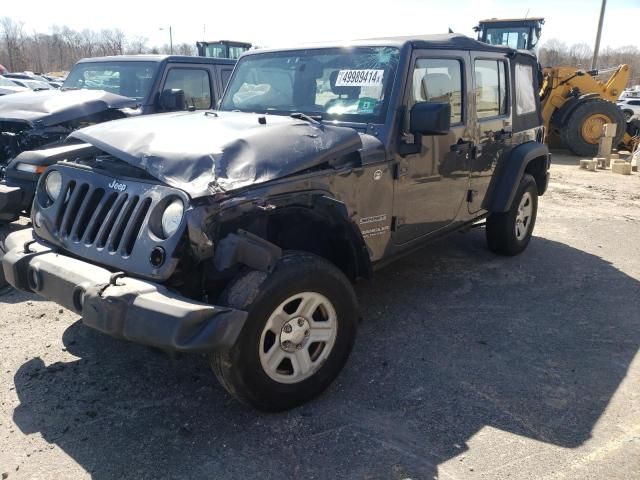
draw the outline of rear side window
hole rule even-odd
[[[504,61],[492,60],[475,60],[475,75],[476,87],[475,92],[476,96],[477,116],[479,119],[504,115],[508,114],[508,86],[506,80],[506,65]]]
[[[523,115],[537,111],[536,110],[536,93],[534,90],[534,74],[533,69],[530,65],[516,64],[515,69],[516,107],[516,113],[519,115]]]
[[[179,68],[173,68],[168,72],[165,84],[164,89],[180,89],[184,91],[185,97],[185,103],[187,107],[194,107],[197,109],[207,109],[211,107],[211,88],[208,71],[203,69]]]
[[[451,103],[451,124],[461,123],[463,119],[462,104],[462,65],[460,61],[453,59],[417,59],[413,75],[411,108],[416,102],[434,102]]]

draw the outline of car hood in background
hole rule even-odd
[[[179,112],[118,120],[88,127],[73,132],[70,137],[90,144],[134,166],[141,168],[160,181],[183,190],[195,198],[221,191],[227,191],[285,176],[323,164],[359,150],[363,145],[360,136],[354,129],[313,123],[284,116],[229,112]]]
[[[99,90],[63,90],[49,90],[25,92],[0,97],[0,120],[23,121],[31,123],[39,122],[43,127],[56,125],[68,121],[92,115],[111,109],[117,109],[136,106],[138,102],[134,99]]]
[[[5,95],[14,93],[25,92],[30,91],[30,89],[16,85],[17,86],[0,86],[0,94]]]

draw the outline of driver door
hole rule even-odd
[[[451,129],[447,135],[422,137],[422,148],[420,153],[396,156],[397,167],[394,194],[394,211],[393,242],[397,245],[406,244],[444,229],[453,223],[466,200],[469,184],[470,167],[474,144],[468,127],[469,113],[466,104],[469,97],[470,59],[468,55],[457,55],[450,52],[429,50],[414,52],[413,66],[405,96],[406,118],[403,132],[408,132],[408,113],[416,102],[449,102],[451,106]],[[411,135],[403,134],[403,138],[411,140]]]

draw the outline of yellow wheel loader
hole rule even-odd
[[[574,153],[581,156],[596,156],[598,149],[598,142],[604,123],[616,123],[617,127],[613,145],[622,144],[630,149],[633,142],[632,135],[637,135],[637,126],[627,124],[623,113],[615,103],[629,81],[630,73],[628,65],[621,65],[613,69],[587,71],[568,66],[549,67],[541,69],[540,89],[540,98],[547,143],[560,142]],[[535,52],[544,21],[543,17],[526,19],[494,19],[482,20],[475,29],[478,33],[478,40],[495,45],[502,45]],[[611,74],[606,81],[599,80],[600,75]]]

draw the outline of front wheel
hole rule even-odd
[[[280,411],[295,407],[313,398],[326,389],[339,373],[346,361],[354,343],[358,318],[355,294],[349,281],[341,271],[323,258],[305,253],[286,254],[270,274],[254,271],[244,272],[228,286],[220,303],[248,311],[248,318],[235,346],[230,350],[211,354],[212,368],[223,386],[237,399],[261,410]]]
[[[536,220],[538,201],[538,194],[536,182],[531,175],[525,174],[521,180],[511,207],[507,212],[495,212],[490,214],[486,223],[486,236],[489,249],[496,253],[511,256],[519,254],[527,247],[532,235]]]

